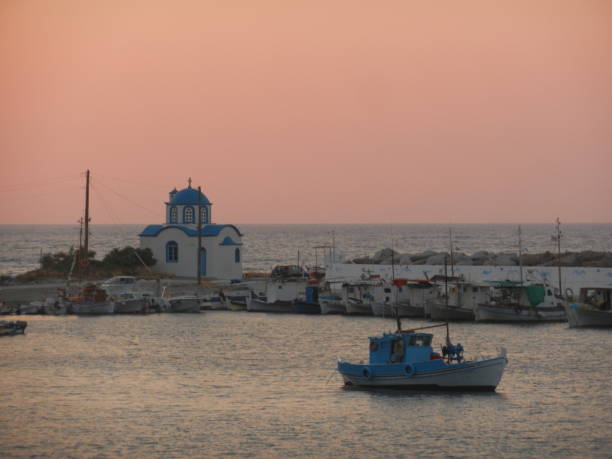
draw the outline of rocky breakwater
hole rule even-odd
[[[346,262],[356,264],[375,264],[420,265],[442,265],[446,262],[451,263],[449,252],[437,252],[430,250],[414,254],[396,252],[388,247],[378,251],[372,256],[360,257]],[[453,253],[453,264],[460,266],[515,266],[519,265],[518,253],[478,251],[472,254],[457,252]],[[562,252],[561,257],[561,265],[576,267],[612,267],[612,252],[583,251],[581,252]],[[547,251],[542,253],[521,255],[521,265],[526,266],[556,266],[558,262],[557,254]]]

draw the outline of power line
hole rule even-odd
[[[11,187],[0,189],[0,192],[7,193],[29,189],[33,189],[39,192],[41,188],[64,183],[75,180],[81,180],[81,174],[55,178],[45,182],[36,181],[36,187],[32,187],[32,183],[23,184]]]
[[[117,192],[107,185],[102,182],[98,180],[96,182],[101,185],[106,189],[120,198],[128,202],[133,205],[142,209],[152,214],[153,215],[159,216],[159,212],[155,211],[154,211],[135,202],[126,196],[122,194]]]

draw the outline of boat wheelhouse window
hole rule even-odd
[[[430,346],[431,344],[432,337],[427,335],[411,335],[409,341],[409,345],[414,346],[422,347],[423,346]]]
[[[166,245],[166,262],[169,263],[173,263],[178,262],[178,246],[177,242],[173,241],[169,241]]]
[[[188,206],[184,208],[183,217],[184,224],[185,223],[193,223],[194,221],[194,213],[193,208]]]
[[[390,293],[391,291],[391,289],[389,288],[385,288],[384,291],[386,293]]]
[[[170,223],[177,223],[178,217],[178,211],[176,207],[174,205],[170,210]]]

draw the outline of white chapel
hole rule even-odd
[[[147,226],[139,235],[141,248],[150,248],[157,262],[153,269],[157,271],[182,277],[198,277],[198,207],[201,217],[201,240],[200,273],[202,277],[233,280],[242,278],[242,234],[235,225],[212,224],[211,203],[204,194],[191,187],[191,179],[189,179],[187,188],[178,191],[174,188],[169,194],[169,199],[166,203],[166,224]]]

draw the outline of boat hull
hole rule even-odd
[[[475,319],[479,322],[563,322],[567,320],[565,311],[562,307],[554,308],[521,307],[517,307],[502,305],[496,305],[478,304],[475,309]]]
[[[117,314],[139,314],[145,312],[145,302],[144,298],[139,298],[137,299],[118,300],[114,302],[114,312]]]
[[[371,302],[372,315],[379,317],[395,317],[395,313],[394,306],[388,303]]]
[[[612,311],[601,310],[585,305],[577,303],[571,303],[566,308],[567,318],[570,327],[612,327]]]
[[[471,321],[475,320],[475,315],[473,310],[459,307],[447,306],[444,304],[432,303],[430,307],[430,316],[432,320],[439,321]]]
[[[373,315],[372,307],[371,307],[370,303],[359,303],[350,301],[345,304],[346,310],[347,315],[369,315],[369,316]]]
[[[114,313],[114,303],[110,301],[106,301],[104,302],[96,302],[92,303],[88,302],[75,302],[70,304],[70,308],[73,314],[78,315],[108,315]]]
[[[200,300],[196,297],[186,297],[184,298],[175,298],[168,300],[170,304],[170,312],[177,313],[200,313]]]
[[[321,314],[346,314],[346,307],[341,302],[335,301],[320,300]]]
[[[27,321],[0,321],[0,336],[13,336],[19,334],[24,334],[27,326]]]
[[[292,302],[279,301],[271,303],[268,303],[255,298],[251,299],[247,306],[247,310],[250,312],[257,312],[280,313],[292,313]]]
[[[321,308],[319,304],[314,303],[310,303],[295,301],[291,309],[293,313],[304,314],[321,314]]]
[[[407,389],[474,390],[494,391],[500,381],[507,362],[504,353],[497,357],[485,360],[465,362],[458,364],[451,364],[443,368],[432,370],[415,371],[409,375],[405,369],[411,365],[400,364],[386,365],[355,365],[344,362],[338,362],[338,370],[341,374],[346,385],[351,386]]]

